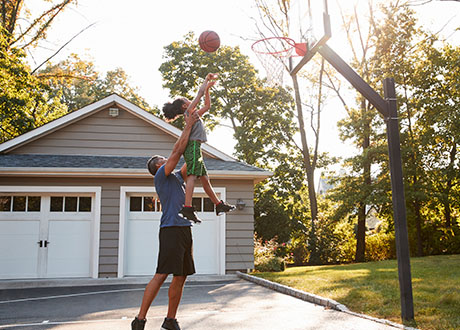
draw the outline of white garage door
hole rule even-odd
[[[36,278],[91,277],[91,272],[92,231],[94,219],[94,197],[89,194],[52,194],[22,193],[10,194],[0,193],[0,279]]]
[[[150,276],[155,273],[159,246],[158,237],[161,212],[161,206],[157,197],[154,193],[129,193],[126,199],[126,214],[124,268],[124,275],[133,276]],[[222,245],[225,216],[216,217],[213,203],[203,194],[197,193],[193,199],[193,204],[203,222],[192,227],[193,243],[193,252],[197,274],[219,274],[223,273]]]

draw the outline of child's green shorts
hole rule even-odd
[[[187,166],[187,175],[194,175],[198,177],[207,175],[207,171],[204,163],[201,148],[201,142],[194,140],[189,140],[187,146],[183,155]]]

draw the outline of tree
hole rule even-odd
[[[103,98],[115,92],[129,101],[151,112],[155,112],[143,98],[139,96],[137,87],[131,87],[128,76],[122,68],[117,68],[106,73],[105,77],[101,77],[100,73],[96,71],[94,64],[89,60],[83,60],[76,54],[71,54],[67,59],[55,64],[49,63],[46,68],[37,72],[37,77],[49,86],[53,96],[59,97],[62,103],[67,105],[69,112],[80,109],[80,108]]]
[[[319,154],[320,120],[321,111],[323,106],[323,96],[322,81],[324,70],[324,61],[322,61],[316,85],[313,78],[309,77],[310,83],[318,87],[316,95],[303,102],[305,94],[301,93],[298,75],[291,75],[298,122],[297,130],[300,134],[300,145],[296,146],[302,157],[302,163],[307,184],[309,208],[311,219],[309,246],[311,251],[310,261],[313,265],[319,262],[319,253],[316,243],[316,234],[315,229],[318,218],[318,203],[315,188],[315,183],[314,174],[318,164]],[[254,0],[259,12],[259,22],[256,23],[259,33],[259,39],[263,39],[267,37],[284,37],[289,36],[290,30],[302,28],[295,26],[291,26],[290,10],[292,5],[290,1],[280,1],[272,2],[265,0]],[[311,131],[313,132],[314,142],[309,144],[307,137],[306,121],[304,118],[305,108],[315,109],[309,113],[316,119],[311,118]],[[280,58],[274,55],[274,61],[280,61],[286,71],[289,72],[288,64],[283,62],[283,57]],[[268,46],[266,51],[278,51],[278,49],[273,49]],[[300,31],[300,35],[304,35],[309,31]],[[299,76],[305,78],[305,73]]]
[[[66,113],[66,108],[60,103],[58,98],[51,95],[51,92],[47,85],[42,83],[38,78],[30,74],[30,69],[25,63],[25,55],[23,50],[14,47],[10,47],[8,43],[9,37],[9,33],[2,29],[0,32],[0,113],[1,131],[0,142],[4,142],[52,120]]]
[[[214,88],[211,96],[213,100],[211,109],[206,116],[206,126],[212,128],[217,125],[228,125],[233,131],[233,135],[236,141],[235,154],[238,158],[250,164],[272,170],[274,175],[269,181],[256,187],[256,213],[255,222],[260,235],[269,240],[275,231],[284,232],[293,227],[286,224],[288,214],[290,223],[298,221],[299,217],[292,215],[299,197],[295,194],[304,186],[302,163],[294,138],[295,131],[293,101],[289,91],[281,87],[271,87],[257,77],[257,73],[246,57],[241,54],[239,48],[222,45],[216,53],[203,53],[199,48],[195,36],[190,32],[182,41],[174,42],[165,47],[165,61],[160,67],[164,82],[164,86],[170,90],[171,97],[185,96],[190,98],[198,87],[202,78],[209,72],[216,72],[220,75],[218,84]],[[278,239],[285,239],[287,235],[278,235]],[[272,230],[267,224],[275,226]],[[267,210],[267,205],[272,205]]]
[[[416,70],[417,88],[414,94],[414,98],[421,110],[417,123],[417,130],[423,145],[423,166],[430,180],[430,196],[441,204],[444,227],[459,226],[453,214],[459,211],[459,192],[460,178],[459,171],[460,156],[458,150],[460,139],[460,96],[458,88],[460,81],[459,69],[460,61],[460,48],[445,44],[439,49],[430,45],[432,40],[428,40],[424,46],[425,58],[418,63]]]
[[[31,17],[30,11],[24,10],[25,6],[25,0],[1,0],[0,5],[0,24],[7,33],[5,44],[6,48],[14,47],[25,50],[30,47],[36,46],[38,42],[46,38],[47,33],[56,17],[72,4],[76,4],[78,0],[63,0],[57,4],[52,4],[52,7],[47,9],[36,17]],[[48,0],[42,0],[46,2],[52,2]]]

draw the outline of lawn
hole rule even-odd
[[[254,273],[253,275],[298,289],[325,297],[333,299],[343,304],[353,311],[401,323],[398,274],[396,260],[341,265],[317,266],[310,266],[287,268],[284,272],[266,273]],[[411,259],[412,283],[413,289],[415,320],[416,324],[407,324],[424,330],[433,329],[460,329],[460,255],[449,255],[445,256],[433,256]]]

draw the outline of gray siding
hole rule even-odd
[[[108,108],[105,108],[87,117],[40,138],[14,150],[10,153],[21,154],[51,154],[74,155],[100,155],[123,156],[149,156],[154,154],[169,155],[176,140],[176,138],[164,132],[156,127],[137,117],[125,110],[119,109],[119,117],[112,117],[108,115]]]
[[[253,181],[249,180],[211,180],[213,187],[225,187],[226,191],[227,201],[232,204],[236,203],[237,199],[241,199],[246,203],[246,207],[242,211],[236,210],[227,214],[226,221],[226,273],[233,273],[238,270],[243,271],[254,268],[254,255],[253,251],[254,247],[253,235],[254,231],[254,195],[253,191],[254,187]]]
[[[101,202],[100,246],[99,265],[99,277],[117,277],[118,260],[119,206],[120,186],[149,186],[153,183],[151,178],[140,179],[106,178],[26,178],[0,177],[1,185],[44,186],[102,186]],[[238,198],[242,198],[247,205],[243,211],[236,210],[228,214],[226,218],[226,273],[233,273],[238,270],[244,270],[254,267],[253,244],[253,184],[251,180],[231,180],[214,180],[210,179],[214,187],[226,187],[227,202],[234,204]]]

